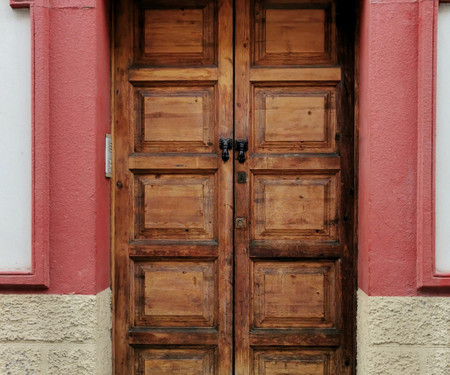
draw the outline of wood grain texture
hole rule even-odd
[[[201,9],[189,9],[179,8],[177,9],[148,9],[144,10],[144,54],[161,54],[165,53],[169,54],[196,53],[203,53],[203,13]]]
[[[272,172],[282,170],[286,172],[303,171],[311,171],[311,172],[324,170],[329,171],[337,171],[340,169],[341,163],[340,157],[333,153],[331,154],[321,154],[317,157],[311,156],[311,154],[301,155],[298,153],[297,155],[283,154],[283,158],[277,157],[272,157],[266,154],[255,154],[248,160],[249,168],[256,174],[261,174],[265,171],[270,171]]]
[[[134,264],[135,270],[135,288],[134,292],[135,300],[134,310],[135,314],[134,326],[150,327],[216,327],[218,308],[217,287],[217,270],[214,262],[190,262],[170,261],[154,262],[138,262]]]
[[[296,374],[319,375],[329,375],[334,374],[333,369],[334,352],[329,350],[312,351],[304,350],[276,350],[271,349],[267,350],[256,350],[253,352],[254,368],[254,375],[275,375]]]
[[[325,327],[332,328],[335,324],[336,311],[340,311],[335,299],[336,291],[335,264],[328,262],[290,262],[258,261],[252,263],[252,277],[251,290],[253,304],[252,309],[253,313],[252,326],[256,328],[300,328]]]
[[[137,359],[135,365],[135,373],[141,375],[204,375],[211,375],[215,373],[215,352],[211,349],[197,349],[189,348],[173,349],[168,351],[159,349],[140,349],[136,350],[137,354]]]
[[[135,151],[140,152],[159,152],[163,153],[174,152],[213,152],[217,132],[216,119],[215,86],[197,87],[178,87],[151,87],[136,90],[136,138]]]
[[[233,9],[230,1],[198,0],[138,0],[134,2],[122,1],[115,2],[114,95],[115,120],[114,127],[114,213],[115,253],[114,258],[115,374],[232,374],[232,240],[233,178],[232,163],[223,163],[218,145],[220,137],[231,138],[233,133],[233,44]]]
[[[234,241],[235,265],[235,283],[234,288],[235,310],[235,335],[234,339],[235,361],[234,373],[241,375],[250,375],[252,370],[252,362],[250,352],[250,287],[250,264],[248,256],[250,238],[248,227],[235,230]],[[251,35],[250,31],[251,15],[251,1],[247,0],[235,1],[235,88],[235,139],[249,139],[250,126],[249,119],[251,109],[250,100],[250,65]],[[244,184],[235,184],[234,190],[235,206],[235,217],[245,218],[248,222],[250,205],[249,199],[250,189],[250,183]],[[246,163],[240,163],[235,160],[235,173],[244,173],[250,177],[249,162],[249,156],[252,150],[248,150]]]
[[[299,86],[285,87],[268,87],[258,86],[253,89],[254,112],[252,116],[252,136],[255,153],[274,153],[282,151],[286,153],[317,152],[337,152],[335,140],[336,134],[335,89],[331,87],[303,87]]]
[[[259,66],[275,66],[333,64],[336,60],[336,34],[335,11],[333,2],[328,0],[316,1],[299,0],[295,1],[270,1],[256,0],[254,4],[252,29],[252,65]]]
[[[217,2],[206,0],[180,0],[167,2],[162,0],[136,0],[134,23],[135,34],[134,39],[134,61],[138,64],[145,64],[151,66],[182,66],[217,65],[217,36],[218,32],[217,25]]]
[[[135,153],[129,154],[128,163],[128,167],[130,170],[141,171],[141,173],[145,171],[195,171],[212,172],[218,169],[219,165],[217,154],[208,154],[200,155],[196,154],[192,155],[180,154],[150,154]]]
[[[234,207],[233,182],[233,165],[230,160],[226,163],[221,163],[218,173],[218,183],[221,188],[221,193],[218,198],[218,209],[220,213],[218,221],[220,247],[219,251],[218,268],[220,272],[218,276],[219,313],[218,322],[218,357],[217,374],[232,374],[234,370],[233,325],[234,319],[233,282],[234,278],[233,271],[234,254],[233,233],[233,211]],[[232,0],[222,0],[218,2],[220,6],[218,16],[218,73],[218,134],[218,138],[233,138],[234,110],[233,82],[234,68],[234,48],[233,44],[234,32],[234,9]]]
[[[130,81],[136,84],[143,82],[159,82],[164,83],[174,81],[180,81],[184,82],[189,81],[217,81],[218,77],[218,69],[216,68],[150,68],[145,66],[143,67],[133,67],[128,70],[128,76]]]
[[[113,110],[113,157],[112,202],[113,220],[112,227],[114,252],[112,261],[113,265],[112,276],[114,324],[113,333],[113,370],[115,374],[126,374],[131,375],[134,371],[134,353],[130,345],[128,345],[131,314],[130,287],[131,289],[130,260],[128,253],[128,242],[132,231],[131,200],[130,189],[132,189],[133,177],[127,167],[127,158],[133,148],[133,138],[130,131],[129,116],[129,108],[132,88],[128,80],[127,68],[133,63],[131,51],[133,44],[133,10],[126,1],[118,1],[114,3],[114,22],[113,27],[114,31],[113,80],[113,98],[112,102]]]
[[[338,222],[337,175],[292,175],[274,174],[272,175],[257,175],[253,176],[251,195],[253,209],[251,213],[251,239],[260,240],[264,239],[277,240],[327,240],[331,241],[337,240],[335,227]]]
[[[135,228],[134,239],[181,239],[190,240],[195,239],[210,240],[217,239],[217,204],[215,199],[218,187],[217,180],[213,175],[158,174],[154,175],[136,175],[135,180],[134,212]]]
[[[143,327],[138,328],[134,327],[134,328],[129,329],[128,338],[129,345],[134,346],[145,346],[160,347],[164,350],[169,351],[175,347],[181,346],[194,345],[198,347],[217,347],[217,343],[219,336],[216,329],[192,328],[147,328]]]
[[[265,52],[268,54],[277,54],[306,53],[310,52],[321,53],[325,52],[326,47],[325,43],[326,19],[325,9],[266,9],[265,14]]]
[[[138,0],[133,4],[123,0],[115,2],[114,71],[114,258],[115,374],[234,374],[245,375],[298,373],[354,375],[354,302],[355,298],[354,215],[353,83],[354,3],[340,0],[245,0],[233,2],[229,0]],[[236,151],[225,164],[220,157],[219,138],[248,139],[245,163],[238,163]],[[246,173],[246,183],[237,183],[237,172]],[[246,223],[243,227],[232,229],[238,217]]]
[[[256,67],[250,70],[250,80],[253,82],[274,82],[279,81],[298,82],[307,81],[314,82],[316,81],[331,82],[341,81],[341,68],[331,67],[319,67],[311,68],[305,67],[276,69],[270,68]]]
[[[351,60],[353,49],[352,13],[347,2],[323,0],[249,0],[236,2],[236,31],[235,130],[236,138],[250,140],[245,164],[235,163],[236,171],[247,173],[249,183],[235,185],[235,216],[247,219],[247,226],[235,231],[235,301],[236,322],[235,327],[236,373],[244,375],[267,373],[351,374],[353,353],[353,304],[355,292],[353,281],[353,200],[350,195],[353,189],[353,64]],[[317,348],[336,347],[332,359],[301,360],[300,348]],[[283,346],[287,352],[256,359],[252,353],[275,353]],[[297,351],[295,358],[288,350]]]

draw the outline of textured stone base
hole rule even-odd
[[[94,296],[66,295],[0,295],[0,375],[108,375],[112,374],[111,341],[111,293],[109,289]],[[368,297],[363,291],[358,291],[358,327],[357,331],[358,349],[358,375],[450,375],[450,298],[440,297]]]
[[[95,296],[69,295],[0,295],[0,375],[66,375],[108,375],[112,374],[111,337],[111,293],[109,288]]]
[[[450,298],[440,297],[370,297],[360,290],[358,294],[357,340],[358,350],[358,362],[357,375],[450,375]]]

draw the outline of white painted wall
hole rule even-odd
[[[31,38],[29,10],[12,10],[7,0],[0,0],[0,271],[26,271],[31,269],[31,56]]]
[[[436,99],[436,206],[436,270],[440,273],[450,273],[450,3],[441,3],[439,7],[437,49],[437,76]]]

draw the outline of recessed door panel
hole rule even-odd
[[[252,42],[253,52],[251,57],[252,65],[278,65],[282,66],[295,65],[333,64],[336,60],[336,31],[334,2],[330,0],[317,1],[299,0],[294,1],[260,0],[255,0],[254,7],[249,11],[252,19]]]
[[[217,181],[216,175],[182,174],[147,174],[135,176],[135,239],[174,239],[197,240],[217,240],[217,214],[216,203]]]
[[[136,63],[157,66],[195,66],[216,64],[218,51],[217,35],[218,35],[217,12],[218,6],[217,2],[206,0],[178,0],[172,1],[156,0],[136,0],[134,16],[134,59]]]
[[[198,152],[209,153],[214,151],[214,144],[217,137],[217,113],[215,100],[216,90],[214,85],[206,86],[193,86],[157,87],[137,88],[135,93],[136,107],[136,131],[135,148],[137,152]]]
[[[334,87],[309,87],[304,85],[279,87],[257,85],[253,87],[254,106],[252,116],[252,137],[255,153],[314,153],[320,153],[337,151],[335,139],[336,129],[336,99]]]
[[[297,350],[257,350],[253,352],[254,366],[254,375],[277,375],[294,374],[317,375],[329,375],[334,374],[333,370],[334,352],[327,350],[319,351]]]
[[[141,375],[213,375],[215,372],[215,353],[213,349],[207,348],[181,348],[168,350],[160,349],[137,349],[136,354],[135,373]]]
[[[336,323],[336,312],[338,308],[336,298],[337,287],[336,272],[336,264],[329,262],[297,261],[293,262],[257,261],[251,264],[252,283],[251,287],[253,304],[252,308],[253,314],[252,325],[253,329],[262,328],[293,328],[334,327]]]
[[[329,240],[336,240],[336,224],[338,209],[336,195],[337,188],[336,183],[338,177],[334,174],[284,174],[275,173],[271,174],[258,174],[253,176],[251,194],[253,202],[253,208],[251,217],[252,228],[251,239],[258,240],[306,240],[310,241]]]
[[[217,269],[214,261],[203,262],[181,261],[163,261],[136,262],[134,276],[134,308],[135,314],[134,325],[150,327],[216,327],[218,302],[217,289]]]

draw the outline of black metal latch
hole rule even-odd
[[[247,176],[245,172],[237,172],[237,183],[246,183],[247,181]]]
[[[230,138],[220,138],[219,147],[221,151],[222,149],[222,159],[225,163],[228,159],[229,161],[229,150],[232,150],[233,144],[232,139]]]
[[[249,150],[248,149],[248,141],[246,140],[236,140],[235,150],[238,151],[238,155],[237,159],[239,162],[240,163],[244,163],[246,159],[245,156],[245,151]]]

